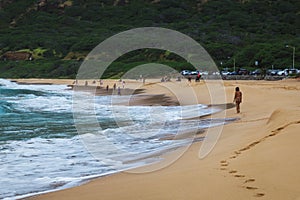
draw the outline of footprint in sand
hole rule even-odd
[[[237,174],[238,175],[234,175],[234,177],[241,178],[241,177],[245,177],[245,175],[241,175]]]
[[[237,172],[236,170],[232,170],[228,172],[232,174],[234,173],[238,173]]]
[[[284,129],[284,127],[279,127],[281,128],[277,128],[276,131],[280,131]]]
[[[237,151],[233,152],[237,155],[242,153],[240,151]]]
[[[236,155],[234,155],[228,158],[232,159],[236,158]]]
[[[248,146],[249,148],[254,146],[260,143],[262,141],[257,141],[252,143]]]
[[[277,135],[276,134],[276,133],[272,133],[272,134],[267,135],[270,137]]]
[[[253,196],[258,197],[262,197],[266,195],[263,193],[257,193]]]
[[[257,187],[247,186],[248,187],[244,187],[249,190],[254,190],[259,189]]]
[[[220,170],[227,170],[227,168],[220,168]]]
[[[228,166],[228,162],[224,160],[223,160],[221,161],[220,162],[222,167],[224,167]]]
[[[256,180],[254,179],[247,179],[247,181],[246,179],[244,183],[254,182]]]
[[[241,151],[245,151],[250,149],[250,146],[248,146],[246,147],[239,150]]]

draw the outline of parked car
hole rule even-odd
[[[293,75],[298,74],[298,70],[296,69],[288,69],[288,71],[287,71],[289,75]]]
[[[224,76],[229,75],[231,73],[228,71],[223,71],[220,73]]]
[[[257,69],[252,72],[251,71],[251,75],[261,75],[262,73],[261,69]]]
[[[284,70],[279,71],[278,70],[277,75],[282,76],[287,76],[288,74],[288,69],[284,69]]]
[[[238,75],[238,74],[235,70],[234,72],[231,72],[227,75]]]
[[[199,71],[192,71],[191,70],[190,75],[198,75]]]
[[[184,70],[180,72],[182,73],[180,74],[185,75],[190,75],[192,73],[188,70]]]
[[[279,74],[277,73],[281,70],[275,69],[271,69],[273,70],[268,70],[267,73],[268,75],[275,76]]]
[[[209,72],[207,71],[203,71],[199,73],[202,75],[209,75]]]
[[[240,68],[237,73],[239,74],[237,75],[248,75],[249,73],[250,72],[246,69],[242,68]]]

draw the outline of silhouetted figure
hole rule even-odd
[[[200,82],[201,75],[202,74],[198,73],[195,80],[196,82]]]
[[[232,101],[234,101],[236,105],[236,109],[237,113],[240,113],[240,104],[242,101],[242,93],[239,88],[240,87],[236,87],[235,90],[234,100]]]

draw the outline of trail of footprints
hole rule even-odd
[[[255,191],[254,197],[261,197],[265,196],[265,193],[259,192],[258,193],[259,188],[254,186],[253,184],[255,181],[255,179],[246,177],[246,175],[240,174],[237,170],[231,169],[229,167],[229,163],[227,160],[224,160],[220,161],[220,166],[221,164],[220,170],[229,171],[227,172],[233,176],[233,177],[242,179],[243,181],[243,188],[247,189],[248,190]],[[295,121],[297,122],[292,122],[276,129],[271,132],[272,133],[264,137],[259,140],[252,143],[247,146],[236,151],[234,153],[232,156],[230,156],[228,160],[232,160],[237,158],[239,156],[245,151],[249,150],[250,149],[267,139],[271,137],[275,136],[281,132],[279,131],[281,131],[287,127],[294,124],[300,124],[300,121]]]
[[[233,177],[242,179],[243,181],[243,188],[247,189],[248,190],[255,191],[254,197],[261,197],[265,196],[265,194],[261,192],[256,192],[259,188],[254,186],[253,184],[255,181],[255,179],[253,178],[248,178],[243,174],[238,173],[238,171],[237,170],[226,168],[229,166],[229,162],[225,160],[223,160],[220,162],[221,166],[220,170],[227,170],[229,174],[231,174]],[[230,157],[228,160],[238,158],[236,157],[242,153],[239,151],[234,153],[236,154],[235,155]]]

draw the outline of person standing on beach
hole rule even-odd
[[[200,82],[201,75],[199,71],[195,80],[195,82]]]
[[[239,88],[240,87],[236,87],[235,89],[235,93],[233,103],[234,101],[236,105],[236,109],[237,113],[240,113],[240,104],[242,101],[242,93]]]

